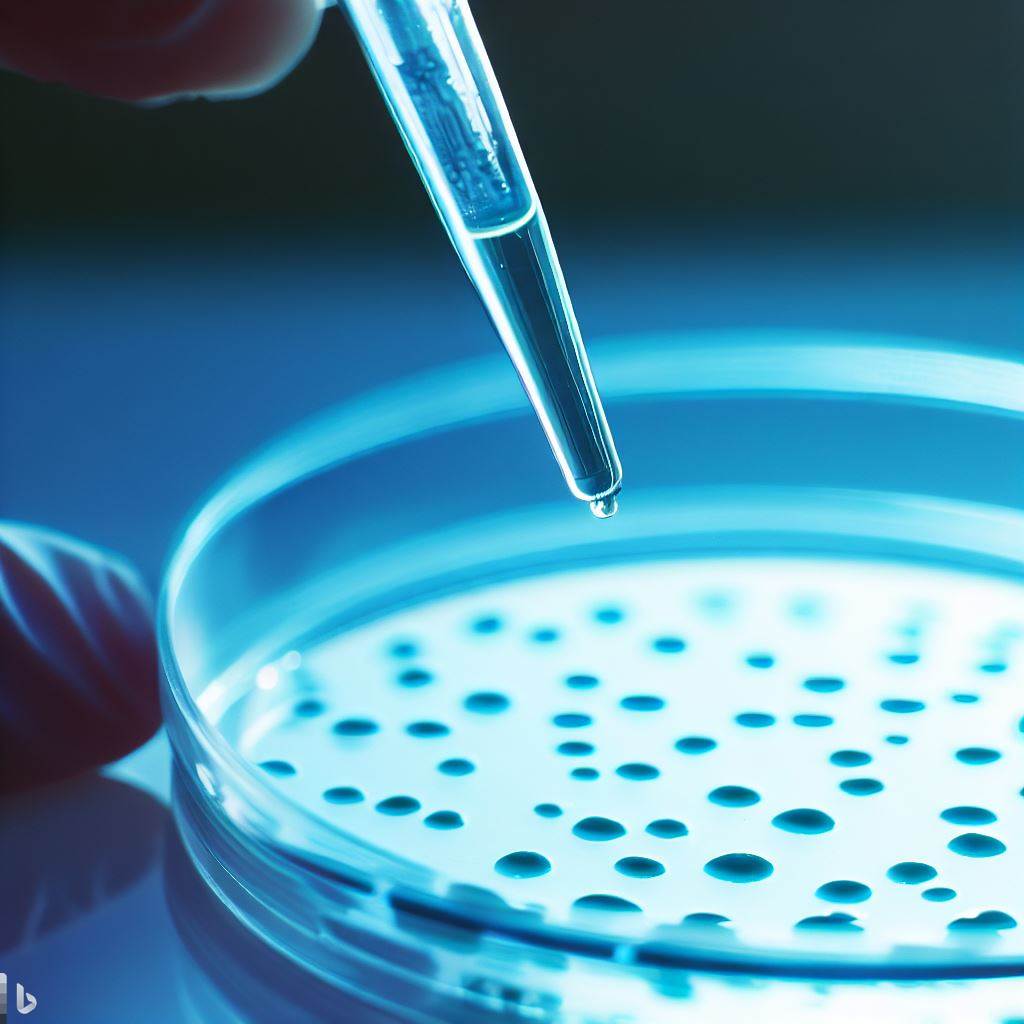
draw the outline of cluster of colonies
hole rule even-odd
[[[775,868],[768,859],[751,852],[733,852],[712,858],[703,867],[708,876],[730,883],[754,883],[770,877]],[[818,808],[796,807],[774,815],[770,824],[783,831],[811,837],[833,830],[835,819]],[[536,878],[552,872],[551,860],[535,850],[514,850],[496,860],[494,871],[513,880]],[[966,830],[949,839],[948,849],[967,858],[990,858],[1003,854],[1007,847],[997,836]],[[605,843],[625,838],[629,829],[614,818],[589,815],[572,824],[572,835],[585,842]],[[816,888],[816,897],[833,904],[860,904],[873,897],[871,887],[854,879],[835,879]],[[995,932],[1015,927],[1016,919],[1001,910],[987,910],[975,915],[951,919],[949,930]],[[937,869],[924,862],[906,861],[893,864],[886,873],[890,882],[900,885],[920,885],[937,880]],[[722,785],[707,793],[708,801],[723,808],[747,808],[760,802],[758,791],[742,785]],[[483,690],[466,694],[462,704],[467,711],[481,715],[499,715],[510,708],[513,700],[502,692]],[[979,806],[954,806],[941,811],[943,821],[961,827],[983,827],[996,823],[996,813]],[[667,872],[664,863],[645,856],[623,856],[614,862],[616,872],[633,879],[657,878]],[[796,928],[851,932],[863,930],[853,915],[835,911],[798,920]],[[605,893],[589,893],[573,901],[576,908],[639,913],[643,908],[628,899]],[[398,793],[376,801],[374,810],[388,816],[410,815],[422,810],[419,799]],[[690,834],[686,823],[666,816],[648,822],[643,831],[657,839],[674,840]],[[343,737],[367,737],[379,731],[380,725],[370,718],[345,718],[332,723],[332,732]],[[850,796],[869,797],[884,790],[882,780],[861,775],[838,780],[838,788]],[[623,696],[620,707],[642,715],[662,711],[668,704],[663,697],[641,693]],[[614,768],[619,777],[641,783],[660,777],[656,764],[628,761]],[[447,736],[453,731],[445,722],[419,719],[404,726],[408,736],[425,739]],[[968,746],[955,751],[955,759],[966,765],[985,765],[1000,759],[1002,752],[988,747]],[[465,822],[457,810],[438,809],[425,814],[423,825],[434,830],[460,829]],[[719,745],[710,736],[686,735],[675,741],[675,751],[692,756],[707,754]],[[881,711],[896,717],[925,712],[926,703],[918,699],[890,698],[878,702]],[[554,715],[550,723],[556,730],[585,730],[595,722],[585,711],[568,711]],[[837,768],[862,768],[872,763],[872,754],[862,750],[838,749],[828,759]],[[400,668],[395,679],[403,687],[423,687],[434,681],[434,673],[420,665]],[[321,796],[330,804],[358,804],[367,798],[357,787],[341,785],[327,789]],[[586,758],[596,753],[595,744],[581,738],[558,741],[555,751],[568,758]],[[736,725],[750,729],[771,728],[778,720],[770,712],[750,710],[735,714]],[[841,677],[821,676],[803,679],[802,688],[817,694],[837,693],[847,685]],[[475,765],[467,758],[453,757],[438,762],[436,770],[451,777],[474,773]],[[658,654],[677,655],[686,651],[686,642],[677,636],[658,636],[650,644]],[[794,714],[794,725],[819,730],[835,724],[830,714]],[[591,674],[572,674],[563,680],[568,690],[591,690],[600,686],[600,678]],[[325,703],[309,698],[295,705],[294,716],[311,719],[327,713]],[[922,889],[921,896],[929,902],[947,902],[958,896],[953,889],[938,884]],[[400,663],[420,655],[416,644],[405,640],[392,643],[389,654]],[[504,625],[500,617],[489,615],[475,619],[471,629],[478,634],[498,633]],[[280,760],[266,760],[259,767],[280,779],[297,774],[293,764]],[[530,632],[530,642],[551,645],[560,639],[559,629],[547,626]],[[776,664],[773,655],[757,651],[744,659],[751,669],[768,670]],[[613,625],[624,619],[622,610],[608,606],[593,613],[598,624]],[[729,919],[715,913],[695,913],[685,916],[684,923],[722,925]],[[535,814],[548,820],[563,817],[563,807],[546,801],[533,807]],[[572,778],[585,781],[599,778],[598,768],[577,765],[568,771]],[[913,665],[921,659],[918,653],[898,651],[887,656],[894,665]],[[1008,668],[1005,661],[987,661],[977,666],[981,673],[1000,674]],[[977,693],[955,693],[950,699],[963,705],[979,701]],[[899,747],[909,742],[906,734],[886,734],[885,742]]]

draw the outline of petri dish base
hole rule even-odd
[[[395,388],[301,428],[245,465],[196,515],[169,569],[161,614],[169,726],[176,754],[176,808],[185,843],[203,876],[227,906],[265,941],[328,981],[411,1019],[670,1020],[694,971],[834,980],[976,978],[1024,973],[1024,910],[1018,884],[1024,840],[1024,530],[1024,434],[1014,363],[886,339],[752,334],[623,340],[596,357],[630,479],[620,517],[591,523],[531,471],[525,409],[499,364],[457,369]],[[505,493],[483,482],[499,465],[511,483]]]

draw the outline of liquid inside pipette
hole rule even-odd
[[[489,314],[510,355],[565,475],[577,497],[588,502],[595,516],[607,519],[617,511],[615,496],[621,487],[621,471],[600,404],[572,309],[542,213],[536,210],[523,224],[501,233],[472,233],[473,250],[487,276],[472,275]]]

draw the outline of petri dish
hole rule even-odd
[[[595,347],[595,363],[628,476],[621,515],[599,523],[566,499],[516,382],[498,357],[413,378],[321,415],[254,455],[214,493],[187,526],[166,573],[159,617],[167,718],[175,757],[175,809],[185,847],[212,893],[264,943],[328,983],[408,1019],[672,1020],[694,971],[841,981],[983,978],[1024,973],[1024,790],[1024,365],[922,340],[807,332],[747,332],[625,337]]]

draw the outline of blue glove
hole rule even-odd
[[[127,754],[150,737],[159,725],[158,673],[150,600],[138,573],[120,557],[39,527],[0,522],[0,793],[71,777]]]

